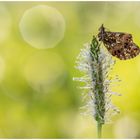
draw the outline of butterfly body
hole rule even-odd
[[[131,59],[131,58],[135,57],[140,53],[140,49],[133,41],[132,35],[128,33],[118,32],[114,32],[106,31],[106,30],[103,26],[103,24],[99,29],[99,33],[98,35],[99,41],[102,41],[109,52],[114,56],[120,59],[121,60]]]

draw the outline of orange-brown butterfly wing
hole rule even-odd
[[[98,35],[99,39],[99,40],[103,41],[104,44],[108,51],[114,56],[120,59],[121,60],[125,60],[133,58],[137,56],[140,52],[140,48],[133,42],[132,35],[127,33],[119,32],[115,32],[105,31],[105,28],[103,27],[102,26],[103,30],[103,31],[101,30]]]
[[[140,53],[140,49],[139,48],[135,43],[131,43],[127,45],[126,45],[119,43],[120,44],[115,43],[113,47],[108,47],[105,43],[105,46],[112,55],[120,59],[121,60],[125,60],[130,59],[135,57]]]

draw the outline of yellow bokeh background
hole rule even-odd
[[[135,44],[140,45],[140,2],[0,2],[0,138],[96,138],[96,123],[92,116],[82,116],[79,108],[83,105],[81,90],[77,88],[79,84],[73,81],[71,78],[81,76],[75,68],[75,62],[76,58],[84,44],[91,41],[93,35],[98,34],[98,29],[102,23],[111,31],[118,31],[132,33]],[[103,138],[140,138],[140,60],[140,56],[126,61],[122,61],[115,58],[116,62],[113,71],[109,74],[114,75],[118,75],[121,80],[119,84],[112,88],[113,91],[123,94],[121,96],[113,96],[112,99],[113,103],[120,109],[120,113],[112,118],[112,122],[103,126]],[[20,27],[20,22],[25,12],[29,9],[39,5],[45,5],[57,9],[62,16],[65,23],[64,27],[59,28],[58,24],[53,24],[55,17],[58,21],[59,17],[49,16],[49,17],[54,27],[58,27],[53,30],[51,41],[55,42],[59,34],[60,34],[64,37],[52,47],[47,46],[42,49],[36,48],[30,44],[23,38]],[[49,35],[46,30],[41,30],[44,38],[40,41],[49,39]],[[38,22],[33,22],[34,29],[40,27],[45,27],[45,23],[41,23],[38,26]],[[48,13],[44,11],[44,14],[50,14],[48,11]],[[61,29],[65,30],[64,35]]]

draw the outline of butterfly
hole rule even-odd
[[[102,41],[104,45],[110,53],[111,54],[116,57],[120,59],[121,60],[125,60],[130,59],[135,57],[140,53],[140,49],[133,41],[132,35],[128,33],[120,32],[114,32],[106,31],[106,28],[104,28],[103,23],[99,29],[99,31],[98,35],[99,41]]]

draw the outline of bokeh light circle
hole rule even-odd
[[[41,49],[50,48],[54,47],[63,39],[64,35],[65,27],[65,23],[64,19],[62,15],[59,11],[52,7],[44,5],[39,5],[25,11],[25,12],[22,18],[21,19],[19,26],[21,34],[24,40],[28,43],[33,47]]]
[[[59,88],[62,84],[65,78],[65,68],[63,60],[57,53],[47,52],[39,52],[35,54],[28,58],[28,60],[26,60],[23,73],[29,85],[35,90],[39,92],[47,93],[53,90],[53,91]]]

